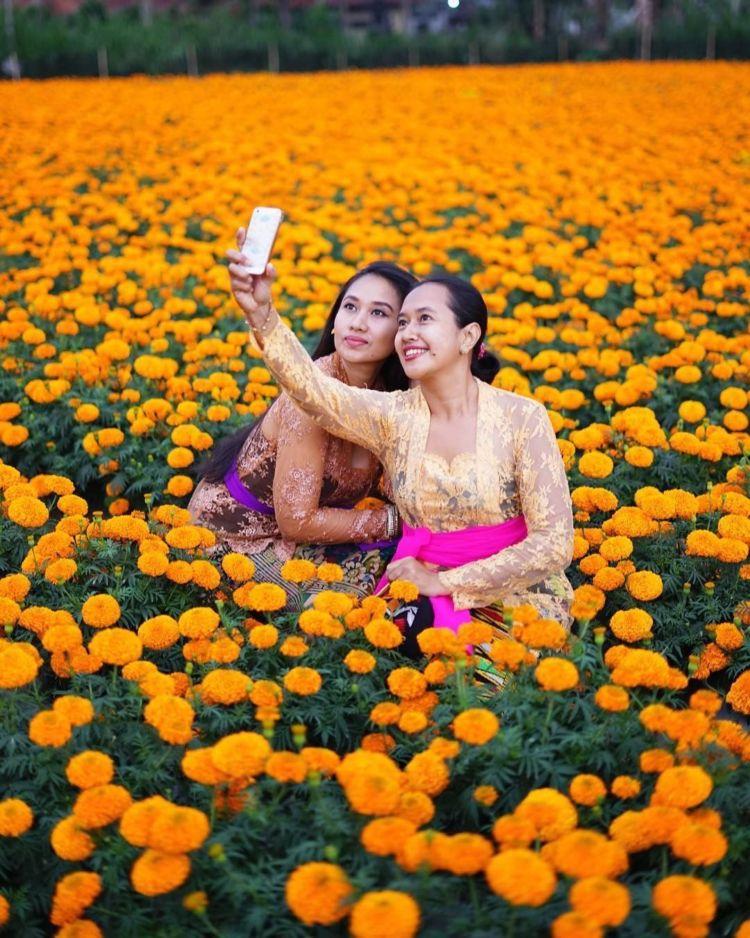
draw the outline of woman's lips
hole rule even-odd
[[[346,336],[344,340],[347,345],[351,348],[360,348],[368,344],[366,340],[362,338],[354,336]]]
[[[403,350],[403,356],[406,362],[412,361],[428,351],[426,348],[422,347],[411,346]]]

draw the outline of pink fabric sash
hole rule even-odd
[[[474,526],[451,532],[432,532],[426,527],[413,528],[404,523],[402,535],[392,560],[411,556],[424,563],[430,563],[449,569],[489,557],[524,540],[528,534],[524,516],[517,516],[495,526]],[[456,633],[460,625],[471,620],[470,610],[456,610],[451,596],[446,594],[430,597],[434,613],[434,627],[449,627]],[[384,576],[378,585],[377,590],[384,588],[388,578]]]

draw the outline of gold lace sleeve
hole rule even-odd
[[[323,428],[335,435],[364,447],[380,456],[388,446],[390,435],[391,398],[397,394],[352,387],[322,373],[316,366],[292,331],[279,320],[272,330],[263,337],[263,356],[274,377],[292,399]]]
[[[328,446],[331,437],[308,416],[288,402],[280,420],[273,487],[273,498],[276,520],[283,537],[298,543],[336,544],[378,541],[386,537],[388,516],[387,509],[359,510],[352,508],[320,507],[320,503]]]
[[[543,405],[534,403],[515,434],[514,445],[515,479],[529,535],[525,540],[483,560],[469,563],[440,574],[440,579],[452,596],[456,608],[465,609],[489,604],[540,582],[550,575],[561,573],[571,561],[573,546],[573,521],[570,494],[565,470],[550,421]]]

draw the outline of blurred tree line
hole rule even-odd
[[[636,58],[750,59],[750,0],[331,0],[327,3],[292,0],[174,0],[172,6],[155,8],[154,0],[136,0],[133,6],[113,11],[106,0],[86,0],[71,13],[55,12],[60,0],[41,0],[20,9],[12,0],[4,0],[4,21],[0,57],[6,76],[43,77],[62,75],[194,74],[217,71],[298,71],[345,68],[376,68],[440,64],[581,61]]]

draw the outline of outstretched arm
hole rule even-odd
[[[237,251],[228,251],[231,284],[234,297],[243,311],[271,372],[290,397],[323,428],[334,434],[380,454],[386,445],[389,437],[389,395],[383,392],[351,387],[321,372],[292,332],[282,322],[273,306],[271,287],[276,273],[270,265],[263,276],[254,276],[244,268],[242,255]],[[238,232],[238,244],[245,238],[241,228]]]

